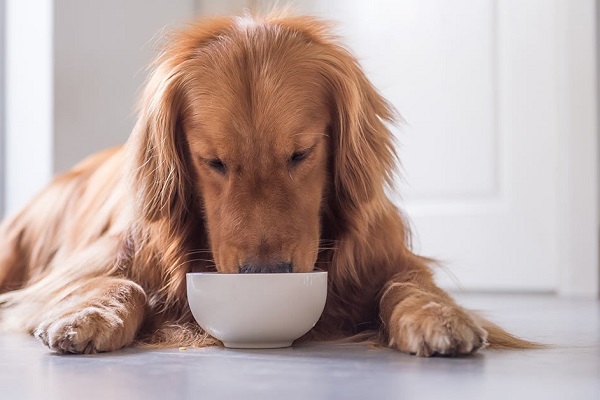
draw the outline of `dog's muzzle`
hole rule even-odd
[[[293,271],[293,267],[291,263],[287,262],[282,262],[274,264],[257,264],[253,263],[245,264],[239,267],[239,272],[242,273],[290,273]]]

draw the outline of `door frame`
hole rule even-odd
[[[600,293],[600,268],[599,264],[600,228],[599,214],[600,200],[599,193],[598,88],[598,67],[597,58],[600,33],[599,29],[600,11],[595,0],[577,1],[557,0],[557,53],[558,71],[557,88],[560,107],[556,110],[560,133],[560,149],[558,171],[560,182],[559,193],[560,211],[560,253],[558,293],[563,296],[599,298]]]
[[[4,0],[0,0],[0,219],[4,214],[5,188],[5,117],[5,66],[6,60],[5,51],[6,25],[6,4]]]

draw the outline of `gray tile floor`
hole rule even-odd
[[[87,356],[62,356],[51,353],[29,336],[0,334],[0,399],[252,399],[477,399],[600,399],[600,302],[589,300],[570,300],[538,295],[460,295],[461,303],[485,314],[521,336],[555,344],[554,349],[530,351],[485,351],[477,356],[457,359],[438,358],[422,359],[383,349],[372,349],[357,345],[307,344],[283,350],[231,350],[218,348],[156,351],[129,349],[115,353]]]

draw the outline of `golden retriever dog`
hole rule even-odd
[[[17,214],[4,221],[0,231],[0,329],[29,332],[58,353],[90,353],[112,351],[135,343],[156,346],[204,346],[219,343],[196,326],[186,301],[186,272],[215,271],[222,273],[309,272],[316,268],[329,271],[328,299],[321,319],[305,339],[329,340],[360,336],[378,340],[380,344],[420,356],[470,354],[484,347],[527,348],[536,345],[518,338],[463,308],[434,283],[428,259],[414,254],[410,248],[407,224],[386,193],[397,160],[387,123],[397,120],[395,110],[373,87],[350,52],[339,44],[326,23],[311,17],[248,17],[205,19],[173,34],[154,65],[139,106],[139,118],[125,146],[95,154],[56,179]]]

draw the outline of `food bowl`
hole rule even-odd
[[[327,291],[327,272],[320,272],[304,273],[225,274],[217,273],[187,273],[187,288],[188,300],[193,316],[201,327],[212,336],[222,341],[226,348],[278,348],[291,346],[292,342],[308,332],[317,322],[324,309]]]

